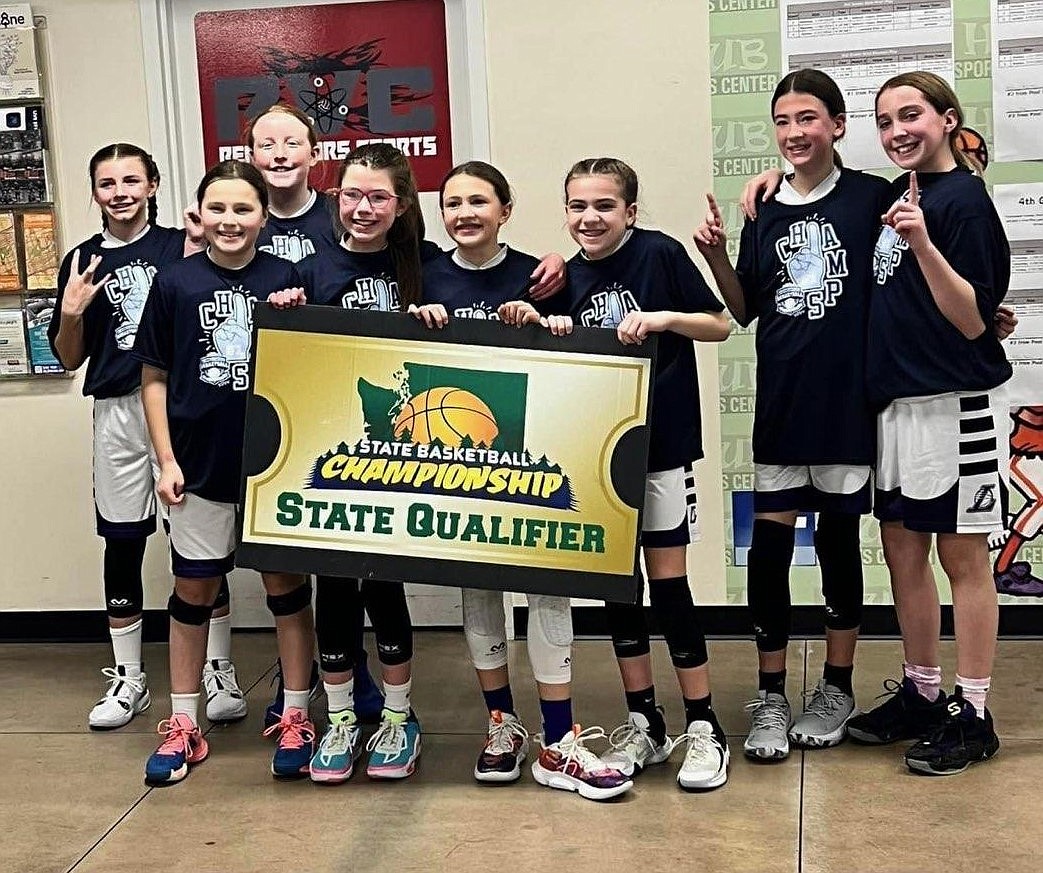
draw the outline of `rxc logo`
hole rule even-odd
[[[312,72],[220,79],[214,82],[217,129],[217,139],[221,142],[236,142],[241,138],[240,112],[251,118],[280,101],[280,83],[293,94],[305,96],[322,92],[315,99],[337,95],[339,111],[324,114],[320,128],[321,134],[335,134],[348,126],[357,127],[357,120],[351,117],[352,98],[361,87],[368,109],[368,129],[374,133],[387,134],[434,130],[436,120],[434,106],[416,105],[403,112],[398,94],[405,92],[428,95],[435,88],[432,69],[425,67],[401,67],[397,68],[371,68],[367,70],[344,70],[318,75]],[[244,95],[249,95],[249,104],[242,106]],[[312,107],[304,106],[305,112]]]

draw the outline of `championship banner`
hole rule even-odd
[[[393,2],[367,2],[293,6],[200,13],[194,17],[205,161],[208,166],[225,159],[250,159],[242,135],[248,122],[278,101],[297,107],[314,120],[322,161],[339,162],[353,147],[370,142],[390,142],[409,157],[421,191],[434,191],[453,164],[444,0],[397,0]]]
[[[649,401],[655,342],[624,348],[611,330],[577,328],[571,337],[554,337],[541,327],[508,328],[496,321],[455,319],[438,331],[400,314],[305,306],[288,312],[258,304],[254,314],[254,356],[246,428],[239,565],[266,570],[409,581],[635,602],[639,593],[638,548],[647,460]]]

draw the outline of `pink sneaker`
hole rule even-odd
[[[165,739],[147,761],[145,781],[148,785],[157,786],[175,783],[184,779],[188,773],[190,765],[198,764],[207,758],[209,753],[208,743],[195,723],[186,714],[178,713],[159,723],[158,732],[165,735]]]
[[[271,771],[276,778],[292,779],[308,777],[310,771],[309,764],[315,752],[316,740],[315,728],[306,711],[300,708],[291,707],[285,709],[279,722],[262,732],[266,736],[277,732],[277,747],[272,760]]]

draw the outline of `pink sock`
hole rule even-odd
[[[957,675],[955,681],[962,691],[963,698],[973,705],[979,718],[984,718],[987,693],[990,689],[991,677],[975,679],[967,678]]]
[[[938,698],[940,693],[942,672],[940,667],[934,666],[926,666],[903,663],[903,674],[914,683],[919,694],[930,702],[935,702]]]

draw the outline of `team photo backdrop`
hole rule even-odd
[[[1010,536],[1020,545],[1012,565],[996,573],[997,587],[1011,604],[1043,595],[1043,427],[1043,5],[1035,0],[710,0],[711,81],[714,187],[728,226],[730,252],[734,260],[742,217],[737,201],[746,179],[780,163],[770,113],[770,98],[779,79],[792,69],[819,67],[838,81],[848,104],[848,130],[840,149],[846,165],[892,178],[897,174],[880,149],[875,128],[874,98],[879,85],[898,72],[919,69],[934,71],[954,85],[970,126],[982,136],[991,158],[985,177],[1012,245],[1012,280],[1007,302],[1015,307],[1021,323],[1005,347],[1016,372],[1011,384],[1012,423],[1011,512],[1006,532],[990,541],[995,559]],[[737,329],[719,352],[720,400],[728,603],[745,603],[746,563],[752,520],[753,461],[751,443],[755,389],[754,325]],[[798,518],[793,591],[794,604],[821,603],[812,536],[813,516]],[[861,524],[867,604],[891,603],[890,588],[875,520],[867,517]]]
[[[624,348],[610,331],[580,329],[571,337],[555,338],[542,329],[508,330],[497,322],[455,320],[444,330],[430,330],[402,315],[308,307],[287,313],[257,306],[252,396],[248,414],[240,566],[629,600],[636,598],[636,547],[644,490],[649,382],[655,342]]]

